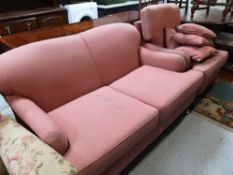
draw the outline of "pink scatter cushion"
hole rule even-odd
[[[173,37],[176,43],[182,45],[186,45],[199,47],[206,46],[212,46],[214,45],[212,41],[204,37],[197,35],[189,34],[185,34],[177,32],[174,36],[175,37]]]
[[[165,28],[165,35],[166,47],[170,49],[173,49],[179,46],[174,39],[174,37],[177,32],[175,29],[171,28]]]
[[[189,54],[192,60],[197,62],[201,62],[207,59],[212,56],[216,55],[218,52],[215,48],[208,46],[204,46],[199,48],[199,47],[186,46],[182,46],[177,48],[176,49],[176,50],[181,51],[187,54]]]
[[[207,28],[203,26],[197,24],[189,23],[184,23],[186,24],[182,24],[178,26],[177,27],[177,31],[185,34],[192,34],[201,36],[205,37],[209,39],[212,39],[216,37],[216,34],[214,32]]]

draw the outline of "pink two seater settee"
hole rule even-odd
[[[117,174],[149,144],[157,137],[194,101],[199,91],[205,83],[205,78],[201,71],[195,69],[185,70],[188,64],[179,56],[167,53],[152,51],[140,46],[141,40],[139,32],[133,25],[118,23],[101,26],[79,34],[42,41],[20,47],[0,55],[0,91],[4,96],[19,119],[25,124],[44,142],[49,145],[75,166],[80,174]],[[167,64],[162,64],[164,59]]]

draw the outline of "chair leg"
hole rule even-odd
[[[208,0],[207,2],[206,15],[207,17],[209,15],[210,5],[210,1],[212,0]]]
[[[179,0],[179,8],[182,8],[182,0]]]
[[[186,0],[185,9],[185,13],[186,15],[188,11],[189,1],[189,0]]]
[[[209,14],[210,6],[208,3],[206,11],[206,16],[210,15]]]
[[[194,16],[194,13],[198,7],[198,3],[194,1],[197,1],[195,0],[193,1],[193,5],[191,9],[191,18],[195,17]]]
[[[223,21],[224,21],[227,14],[228,13],[231,11],[233,4],[233,0],[227,0],[226,5],[223,11],[222,20]],[[232,12],[231,13],[232,15]]]

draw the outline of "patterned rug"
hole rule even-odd
[[[213,119],[221,123],[231,127],[233,128],[233,72],[226,70],[221,70],[219,74],[213,85],[209,87],[205,95],[204,96],[195,107],[194,110],[199,113],[203,115]]]

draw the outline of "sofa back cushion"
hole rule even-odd
[[[144,40],[160,46],[163,47],[165,43],[164,40],[164,29],[167,27],[176,28],[181,22],[180,12],[178,6],[173,4],[160,4],[158,5],[151,5],[146,7],[141,10],[141,16],[142,30],[143,38]]]
[[[87,45],[98,68],[103,85],[107,85],[119,78],[125,75],[139,66],[139,61],[138,54],[140,43],[140,35],[136,28],[133,25],[121,23],[111,24],[96,28],[92,29],[93,33],[88,31],[81,33],[81,37],[83,38]]]
[[[20,47],[0,55],[0,91],[6,95],[14,95],[28,98],[34,102],[47,112],[48,112],[60,106],[102,86],[109,83],[122,76],[139,66],[138,52],[140,43],[140,37],[139,33],[133,25],[117,23],[98,27],[79,34],[54,39],[46,40]]]
[[[13,95],[22,96],[30,99],[47,112],[76,98],[101,86],[101,81],[95,64],[92,59],[92,56],[82,38],[78,35],[71,36],[48,40],[34,43],[14,49],[1,55],[0,56],[0,91],[6,95]]]

